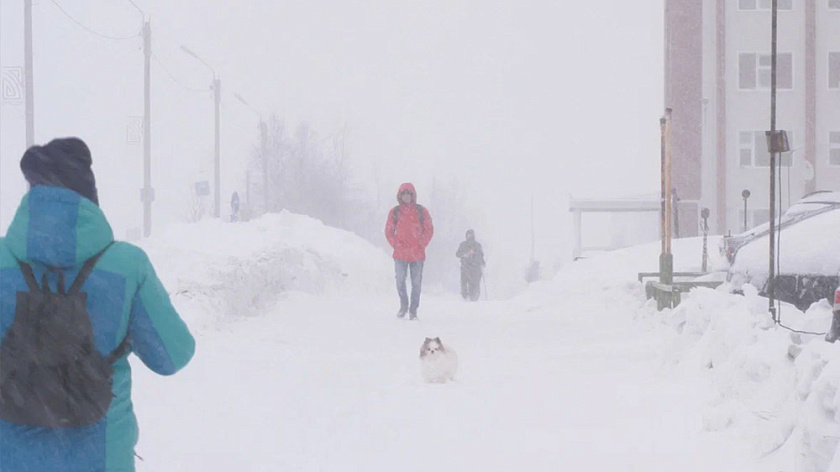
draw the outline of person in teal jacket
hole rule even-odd
[[[188,363],[194,354],[195,340],[174,308],[166,291],[143,250],[126,242],[116,242],[109,224],[100,208],[91,166],[91,154],[86,144],[78,138],[62,138],[27,150],[20,165],[31,189],[24,197],[6,234],[0,240],[0,347],[15,316],[16,292],[28,290],[18,260],[30,264],[39,282],[45,273],[53,290],[57,283],[56,274],[47,268],[59,268],[72,281],[86,260],[106,249],[82,287],[82,292],[87,293],[86,306],[91,319],[95,348],[106,357],[114,351],[127,336],[132,351],[154,372],[164,375],[174,374]],[[131,372],[126,353],[115,361],[112,387],[113,399],[104,419],[88,427],[55,429],[17,425],[0,420],[0,472],[134,472],[134,447],[138,439],[138,427],[131,400]]]

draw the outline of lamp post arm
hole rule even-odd
[[[249,109],[258,117],[261,122],[263,121],[261,113],[258,111],[239,94],[235,93],[233,94],[235,98]]]
[[[182,44],[181,49],[183,51],[197,60],[207,67],[211,72],[215,80],[218,77],[214,69],[205,61],[199,56],[187,47]]]

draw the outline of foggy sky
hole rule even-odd
[[[195,180],[212,179],[213,125],[210,71],[178,48],[186,45],[214,67],[222,78],[222,208],[234,190],[242,191],[250,148],[257,135],[258,117],[232,97],[239,92],[265,117],[275,112],[290,124],[306,120],[322,136],[347,125],[354,171],[361,188],[374,198],[377,180],[385,212],[400,181],[415,182],[422,200],[433,178],[462,184],[475,214],[475,226],[490,247],[516,244],[508,252],[518,260],[530,249],[530,195],[536,199],[538,255],[547,259],[567,256],[571,237],[567,197],[613,197],[658,191],[658,120],[662,107],[662,0],[635,2],[483,1],[326,1],[267,2],[254,0],[189,2],[136,0],[152,21],[154,55],[152,78],[153,184],[156,190],[155,229],[183,217],[183,202]],[[34,11],[35,50],[36,142],[43,143],[56,136],[78,135],[90,143],[103,206],[119,238],[142,221],[139,196],[142,146],[125,143],[129,118],[142,116],[142,44],[140,38],[113,40],[94,35],[73,22],[49,0],[36,0]],[[0,117],[0,221],[4,232],[25,186],[17,165],[24,148],[23,106],[4,102]],[[125,0],[54,0],[76,20],[100,34],[117,37],[139,35],[142,16]],[[23,66],[22,1],[0,0],[0,68]]]

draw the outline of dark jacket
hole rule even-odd
[[[465,240],[460,245],[456,253],[456,257],[460,257],[462,268],[473,269],[481,269],[486,265],[481,244],[474,240]],[[472,254],[468,256],[469,252],[472,251]]]

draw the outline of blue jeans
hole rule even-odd
[[[421,290],[423,266],[424,261],[412,262],[399,261],[395,259],[395,274],[397,290],[400,300],[400,312],[405,313],[407,308],[411,314],[416,314],[419,304]],[[411,293],[410,306],[406,285],[406,281],[409,270],[411,277]]]

